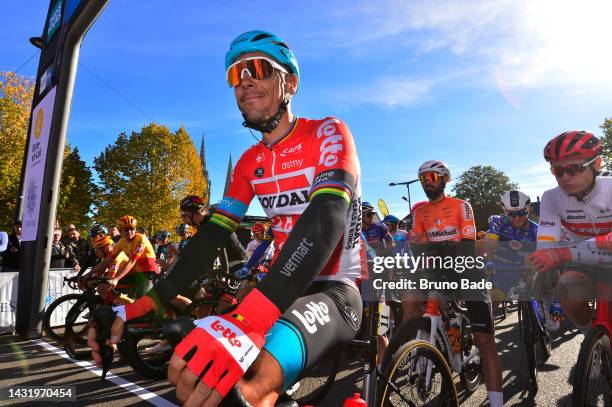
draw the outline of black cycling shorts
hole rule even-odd
[[[296,382],[302,374],[319,363],[323,358],[349,343],[357,334],[360,327],[362,316],[362,301],[359,293],[355,286],[343,282],[332,281],[328,282],[314,282],[307,290],[303,296],[297,299],[275,324],[266,337],[266,343],[264,347],[279,363],[283,371],[284,380],[283,385],[285,390]]]

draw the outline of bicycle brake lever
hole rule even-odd
[[[165,322],[162,327],[163,332],[169,343],[174,349],[195,327],[195,325],[191,319],[187,317],[181,317]]]
[[[102,360],[102,375],[101,379],[104,380],[109,369],[112,363],[114,352],[112,346],[107,345],[106,341],[110,339],[111,327],[116,317],[116,314],[110,306],[104,306],[97,309],[93,312],[93,320],[96,331],[96,337],[95,339],[100,348],[100,353]]]

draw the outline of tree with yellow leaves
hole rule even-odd
[[[34,83],[28,79],[11,72],[0,72],[0,210],[0,229],[5,230],[10,229],[15,211],[16,198],[18,191],[30,113],[34,88]]]
[[[208,191],[208,185],[202,174],[201,163],[195,145],[183,127],[173,133],[165,126],[152,123],[142,128],[140,132],[134,132],[129,136],[125,133],[120,134],[114,144],[108,146],[94,161],[94,167],[100,177],[100,185],[96,200],[97,211],[96,220],[108,224],[113,224],[120,215],[129,214],[136,217],[140,225],[152,232],[160,229],[173,230],[180,221],[179,204],[183,197],[190,194],[205,195]]]

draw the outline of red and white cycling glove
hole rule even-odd
[[[603,250],[608,250],[612,251],[612,232],[609,233],[605,235],[595,237],[596,246],[598,249]]]
[[[265,335],[271,328],[281,314],[278,308],[271,302],[257,289],[253,289],[232,313],[218,316],[211,316],[195,321],[196,326],[179,344],[175,349],[175,353],[187,362],[187,367],[198,376],[211,390],[215,389],[224,397],[244,374],[257,357],[265,343]]]
[[[113,307],[113,311],[115,311],[117,317],[121,318],[125,322],[131,320],[135,318],[141,317],[151,312],[157,311],[157,305],[155,301],[148,295],[144,295],[133,302],[134,303],[118,306]]]
[[[559,267],[567,263],[572,260],[572,253],[569,247],[563,247],[561,248],[551,248],[538,250],[530,254],[527,259],[534,267],[539,272],[543,273]]]

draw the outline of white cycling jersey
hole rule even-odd
[[[537,238],[537,249],[557,247],[562,240],[563,230],[569,239],[569,244],[572,248],[573,263],[582,264],[594,264],[612,268],[612,252],[597,249],[593,238],[612,232],[612,177],[597,176],[593,189],[580,200],[566,193],[559,187],[544,192],[540,205],[540,219]]]

